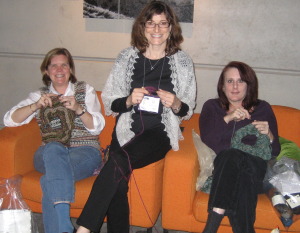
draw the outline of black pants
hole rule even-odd
[[[267,162],[258,157],[256,157],[236,149],[230,149],[222,151],[218,154],[214,161],[213,181],[212,184],[209,201],[209,211],[214,207],[225,209],[225,215],[228,215],[232,228],[234,233],[255,233],[254,224],[256,215],[257,195],[262,192],[263,184],[263,180],[266,172]]]
[[[122,149],[116,139],[116,135],[114,131],[111,147],[109,159],[94,182],[90,195],[80,216],[77,221],[77,224],[85,227],[94,232],[99,232],[106,215],[107,217],[107,227],[108,233],[129,233],[129,207],[127,195],[128,189],[128,183],[132,169],[140,168],[164,158],[165,154],[171,149],[170,141],[166,134],[163,130],[152,129],[146,131],[141,135],[137,137],[123,148]]]

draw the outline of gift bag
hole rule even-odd
[[[8,179],[0,178],[0,233],[38,233],[37,226],[35,226],[32,216],[32,212],[23,199],[20,190],[21,176],[17,175]]]

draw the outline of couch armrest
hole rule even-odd
[[[162,211],[162,223],[164,228],[169,229],[180,229],[182,225],[186,225],[187,222],[191,223],[191,219],[194,219],[193,214],[193,201],[196,194],[196,181],[199,174],[199,165],[197,152],[194,145],[192,135],[192,129],[198,130],[198,116],[196,116],[188,122],[184,124],[184,133],[183,131],[184,140],[180,142],[180,151],[171,151],[166,155],[164,173]],[[174,224],[178,226],[174,228]]]
[[[39,129],[35,119],[28,124],[18,127],[5,127],[0,130],[0,153],[1,151],[0,160],[0,177],[8,178],[17,174],[22,175],[34,169],[33,162],[33,157],[34,153],[41,144],[41,138]]]
[[[291,107],[275,105],[272,105],[272,108],[275,114],[278,126],[278,128],[279,136],[283,137],[294,142],[299,146],[300,146],[300,110]]]

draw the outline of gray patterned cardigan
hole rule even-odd
[[[182,118],[175,115],[170,108],[164,107],[162,115],[162,122],[165,126],[166,133],[170,139],[170,143],[173,150],[177,151],[179,148],[178,140],[182,140],[183,137],[179,126],[182,120],[188,120],[192,115],[195,107],[196,91],[196,84],[193,63],[190,57],[184,51],[179,51],[173,55],[169,56],[169,61],[171,72],[172,83],[174,86],[174,91],[179,99],[190,107],[186,116],[182,117]],[[118,113],[113,112],[111,109],[112,102],[116,99],[128,96],[129,97],[134,66],[138,57],[138,49],[130,47],[122,51],[117,58],[110,74],[107,80],[102,93],[102,98],[104,105],[106,115],[118,115]],[[134,137],[134,133],[130,129],[132,121],[132,115],[134,111],[133,108],[130,112],[122,113],[118,120],[116,127],[116,132],[118,140],[121,146],[127,143],[130,139]]]

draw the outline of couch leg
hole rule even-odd
[[[168,233],[169,231],[167,229],[163,229],[163,233]]]
[[[147,228],[147,233],[152,233],[152,228]]]

